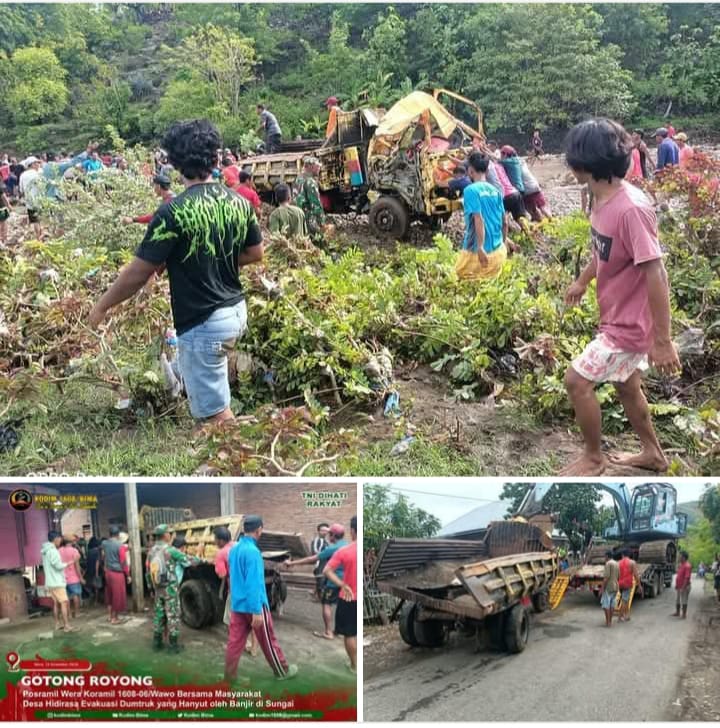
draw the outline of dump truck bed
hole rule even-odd
[[[547,548],[552,540],[537,527],[525,523],[499,522],[491,525],[483,541],[466,541],[431,539],[389,539],[383,543],[374,566],[373,575],[379,589],[402,599],[423,605],[425,617],[442,618],[443,613],[481,620],[510,608],[525,598],[548,588],[558,573],[558,556]]]
[[[184,536],[187,544],[187,553],[213,562],[217,551],[214,541],[213,530],[218,527],[226,527],[230,532],[233,541],[237,540],[242,533],[243,514],[234,514],[232,515],[178,522],[169,526],[174,534]],[[301,534],[264,530],[258,544],[264,559],[270,561],[283,560],[290,556],[298,559],[308,555],[308,549]]]

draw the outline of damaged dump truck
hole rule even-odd
[[[398,616],[400,636],[407,644],[414,647],[436,647],[442,645],[453,629],[477,638],[486,633],[492,646],[515,653],[523,651],[528,641],[530,629],[530,605],[537,613],[548,609],[550,588],[559,571],[558,560],[550,536],[539,528],[525,522],[491,522],[483,541],[428,539],[389,539],[382,544],[372,574],[379,590],[393,595],[401,600],[393,616]]]
[[[242,525],[243,515],[234,515],[183,521],[169,525],[173,536],[184,536],[187,546],[187,554],[207,561],[198,565],[185,569],[179,593],[182,620],[188,627],[200,629],[222,621],[224,613],[223,583],[215,573],[214,560],[217,550],[213,533],[214,529],[220,526],[228,528],[234,542],[243,537]],[[287,586],[280,565],[289,558],[301,558],[309,554],[302,535],[264,530],[258,545],[263,556],[266,591],[271,610],[278,613],[287,597]],[[144,509],[143,525],[146,530],[146,544],[150,545],[150,535],[155,526],[165,521],[157,519],[167,514],[167,509]],[[154,518],[152,511],[157,511],[158,518]]]
[[[412,221],[421,221],[435,228],[463,206],[461,200],[448,194],[448,183],[458,162],[464,161],[473,149],[486,149],[481,110],[473,101],[443,89],[437,89],[432,94],[416,91],[401,99],[388,110],[366,109],[338,113],[335,129],[323,142],[292,143],[292,150],[246,158],[239,164],[252,175],[254,185],[263,199],[270,202],[276,185],[282,182],[291,185],[302,171],[302,158],[310,153],[320,161],[321,169],[318,183],[325,212],[339,214],[366,214],[373,231],[380,236],[401,239],[407,236]]]

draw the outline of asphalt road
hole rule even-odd
[[[408,648],[406,665],[365,681],[364,691],[364,718],[369,721],[486,721],[491,720],[576,721],[661,721],[669,718],[672,703],[676,701],[679,681],[694,626],[693,609],[701,597],[701,587],[693,584],[688,620],[673,619],[675,592],[667,589],[657,599],[637,601],[633,606],[631,621],[605,629],[603,613],[592,594],[586,592],[568,593],[556,611],[534,615],[529,642],[523,654],[511,655],[483,650],[477,653],[473,640],[454,635],[448,645],[433,651]]]

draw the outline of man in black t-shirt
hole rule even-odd
[[[223,185],[213,182],[212,173],[217,148],[221,146],[220,134],[210,122],[202,120],[174,124],[163,139],[163,146],[171,163],[182,175],[185,191],[159,208],[153,217],[133,260],[122,269],[117,279],[91,311],[89,322],[94,329],[99,326],[110,309],[136,294],[154,273],[166,266],[170,282],[171,306],[178,339],[178,358],[192,414],[196,419],[211,419],[218,422],[232,418],[227,367],[227,353],[246,329],[246,309],[242,287],[238,276],[240,268],[260,261],[263,256],[262,238],[254,210],[248,201]]]

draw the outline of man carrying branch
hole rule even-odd
[[[639,454],[611,456],[612,462],[664,473],[668,464],[654,430],[648,406],[641,385],[641,372],[650,362],[660,374],[674,374],[681,367],[670,333],[671,318],[668,280],[657,235],[657,221],[653,207],[641,191],[623,180],[630,164],[633,141],[623,127],[608,119],[590,119],[575,126],[568,135],[566,161],[580,184],[587,184],[594,200],[590,217],[593,253],[591,261],[568,290],[565,300],[568,305],[578,305],[593,278],[597,280],[597,297],[600,314],[599,334],[572,363],[566,374],[565,382],[584,440],[584,454],[560,473],[569,476],[601,475],[607,464],[601,448],[602,423],[600,406],[594,392],[595,386],[607,382],[613,383],[632,427],[641,441],[642,450]]]
[[[248,201],[224,185],[213,182],[212,173],[217,149],[221,146],[221,138],[216,128],[208,121],[196,120],[172,125],[163,142],[169,160],[181,173],[185,191],[159,208],[155,213],[133,260],[122,269],[117,279],[91,311],[89,321],[93,328],[99,327],[109,310],[139,292],[154,273],[166,266],[170,282],[171,304],[178,341],[179,362],[193,418],[218,422],[233,419],[228,378],[227,354],[246,330],[247,314],[243,291],[239,278],[239,268],[261,261],[263,254],[262,238],[254,210]]]

